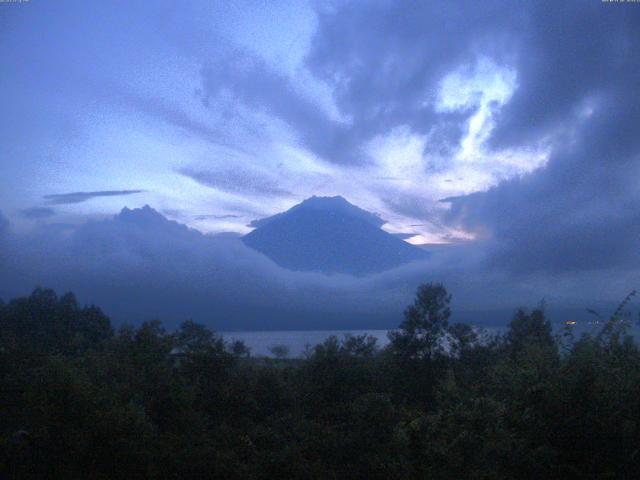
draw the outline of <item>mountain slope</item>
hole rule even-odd
[[[318,197],[314,196],[293,207],[288,211],[251,223],[256,229],[242,238],[245,244],[266,255],[282,267],[296,271],[315,271],[327,273],[343,273],[361,276],[390,269],[405,263],[425,258],[427,253],[380,229],[384,221],[377,216],[353,205],[341,197]]]

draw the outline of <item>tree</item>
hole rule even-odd
[[[463,353],[468,351],[468,350],[478,343],[478,335],[472,326],[464,323],[455,323],[448,328],[448,331],[450,339],[450,345],[451,353],[456,357],[461,357]]]
[[[186,354],[196,354],[209,353],[213,351],[218,352],[224,351],[224,343],[222,338],[216,335],[206,327],[191,320],[187,320],[181,324],[176,335],[176,347]]]
[[[535,344],[552,348],[556,347],[552,334],[551,323],[546,319],[543,307],[542,306],[535,309],[529,314],[523,309],[518,310],[510,324],[506,337],[508,343],[514,352],[521,351],[526,344]]]
[[[290,350],[288,346],[280,344],[279,344],[271,346],[268,350],[271,354],[277,359],[281,360],[286,358],[290,355]]]
[[[394,353],[408,359],[431,359],[442,350],[442,339],[448,328],[448,320],[451,314],[450,306],[451,296],[441,283],[425,283],[418,287],[414,303],[407,308],[404,313],[405,319],[400,326],[400,330],[389,333]]]
[[[244,341],[235,339],[231,342],[228,347],[229,351],[237,358],[249,358],[251,353],[250,348],[246,345]]]
[[[67,293],[58,298],[54,291],[37,287],[29,297],[15,299],[1,309],[0,320],[0,339],[5,346],[23,351],[32,351],[75,355],[90,348],[96,348],[113,335],[110,319],[98,308],[93,306],[80,309],[73,293]]]

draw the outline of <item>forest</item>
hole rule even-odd
[[[451,296],[441,283],[420,284],[413,303],[406,308],[403,322],[390,333],[390,344],[382,349],[368,336],[333,337],[310,349],[303,358],[255,358],[242,342],[229,342],[202,325],[186,320],[176,331],[167,331],[159,321],[116,328],[97,306],[80,307],[74,295],[38,288],[29,296],[0,304],[0,478],[105,479],[364,479],[632,479],[640,473],[640,350],[628,330],[631,320],[627,311],[633,291],[609,318],[604,318],[594,333],[576,338],[570,325],[554,332],[543,307],[516,310],[505,334],[491,336],[469,325],[450,323]]]

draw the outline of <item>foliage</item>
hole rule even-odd
[[[469,325],[449,323],[451,297],[441,284],[421,285],[398,330],[392,333],[389,346],[380,350],[372,336],[331,337],[309,350],[306,358],[291,358],[273,348],[276,359],[252,358],[243,343],[229,343],[202,325],[187,320],[175,332],[167,332],[158,320],[114,331],[107,317],[96,307],[80,307],[71,293],[59,297],[51,291],[37,288],[31,296],[0,304],[0,478],[215,478],[234,479],[311,478],[388,479],[435,478],[504,479],[516,477],[562,479],[636,478],[640,467],[640,350],[624,328],[630,295],[599,332],[559,346],[543,308],[517,311],[504,336],[488,337]]]

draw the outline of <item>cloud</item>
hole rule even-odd
[[[630,281],[640,281],[640,273],[609,269],[596,273],[564,272],[550,276],[542,272],[526,275],[497,268],[487,269],[483,250],[469,244],[445,247],[433,251],[428,259],[374,275],[358,278],[346,275],[326,275],[308,272],[292,272],[278,266],[266,257],[245,246],[239,238],[206,235],[165,218],[147,207],[142,209],[126,210],[114,218],[77,225],[62,229],[43,224],[28,233],[10,235],[0,254],[6,253],[0,273],[0,296],[6,298],[26,294],[37,284],[49,286],[61,291],[74,290],[82,302],[99,304],[118,323],[160,318],[171,328],[186,317],[220,330],[393,328],[401,321],[403,308],[412,300],[417,284],[427,281],[442,281],[453,294],[454,319],[475,322],[504,323],[518,305],[533,305],[545,297],[551,309],[559,307],[597,307],[623,296]],[[40,248],[45,241],[48,249]]]
[[[595,2],[586,4],[579,1],[570,1],[552,5],[544,2],[527,2],[522,18],[527,21],[520,24],[521,30],[512,36],[518,49],[515,65],[518,72],[518,87],[509,103],[499,114],[499,123],[493,135],[493,143],[501,146],[534,141],[540,137],[566,128],[582,110],[588,110],[601,94],[607,92],[629,96],[631,83],[637,76],[637,62],[628,62],[629,57],[637,56],[639,11],[633,8],[611,8],[607,5]],[[567,15],[572,18],[570,24],[566,22]]]
[[[251,170],[239,167],[234,169],[229,168],[214,170],[200,170],[189,168],[185,168],[179,169],[179,173],[205,186],[228,192],[249,195],[284,197],[290,196],[291,192],[279,186],[279,182],[274,178],[270,178],[263,173],[256,170]]]
[[[403,240],[406,240],[413,237],[417,235],[416,233],[393,233],[391,234]]]
[[[27,291],[37,284],[44,284],[62,290],[75,290],[83,301],[101,304],[118,322],[127,321],[137,322],[153,317],[161,318],[170,324],[189,317],[221,329],[296,328],[335,328],[350,324],[354,325],[375,318],[372,324],[388,321],[384,315],[390,315],[396,324],[395,312],[402,311],[393,301],[365,301],[366,293],[354,287],[362,284],[352,277],[290,272],[279,267],[266,257],[245,246],[238,237],[208,236],[166,219],[149,208],[134,210],[125,210],[115,218],[102,221],[90,221],[70,231],[61,231],[43,224],[31,232],[15,236],[11,242],[8,268],[0,270],[0,294],[4,297]],[[46,252],[40,247],[45,238],[47,242]],[[370,310],[375,303],[377,311]]]
[[[72,204],[84,202],[93,198],[100,197],[122,196],[135,194],[145,192],[145,190],[118,190],[114,191],[105,191],[83,192],[77,192],[58,194],[54,194],[44,195],[43,198],[47,200],[51,204],[57,205],[62,204]]]
[[[9,222],[0,210],[0,267],[2,267],[0,271],[5,270],[6,266],[5,265],[7,257],[8,259],[12,253],[8,252],[7,244],[9,240],[10,232],[10,226]],[[2,277],[1,273],[0,277]]]
[[[28,289],[37,283],[76,287],[127,315],[126,302],[137,305],[137,313],[166,311],[177,316],[194,311],[205,320],[216,304],[206,296],[213,290],[254,306],[253,319],[266,304],[275,319],[292,302],[304,312],[344,306],[344,312],[364,311],[369,300],[378,294],[400,310],[419,281],[442,279],[466,307],[491,307],[490,301],[530,302],[561,289],[565,299],[595,298],[604,284],[608,296],[622,295],[638,270],[640,137],[639,61],[640,8],[572,0],[559,2],[525,0],[520,2],[461,0],[457,2],[338,2],[318,7],[317,26],[303,64],[285,72],[259,54],[225,44],[211,55],[208,45],[219,45],[193,26],[212,16],[194,17],[197,5],[166,16],[170,32],[157,45],[154,15],[146,6],[123,31],[119,10],[106,7],[99,11],[109,28],[82,31],[68,25],[94,25],[95,10],[75,9],[43,16],[34,10],[33,25],[49,40],[47,50],[28,48],[33,31],[16,27],[6,47],[17,77],[6,102],[34,143],[33,151],[23,151],[24,140],[14,144],[16,162],[41,158],[42,145],[65,145],[105,157],[91,149],[107,140],[94,127],[112,124],[116,132],[136,119],[102,115],[118,102],[215,144],[233,148],[251,146],[252,155],[237,155],[238,165],[188,167],[180,172],[207,186],[229,193],[216,205],[220,212],[242,212],[265,207],[254,215],[273,214],[290,193],[354,194],[392,221],[401,220],[443,235],[473,234],[477,240],[421,266],[392,272],[364,281],[293,275],[278,269],[231,243],[216,243],[189,256],[189,242],[125,237],[95,226],[109,241],[65,229],[64,236],[43,225],[24,246],[13,236],[13,250],[24,262],[0,273]],[[406,163],[405,151],[395,146],[384,160],[371,153],[371,145],[399,131],[415,145],[415,158]],[[267,143],[274,129],[285,137],[271,140],[284,143],[288,154],[300,147],[311,153],[283,160],[288,172],[275,171]],[[51,205],[83,202],[96,196],[133,194],[140,190],[57,194],[45,197]],[[93,92],[85,78],[97,76],[94,85],[135,82],[144,95]],[[165,42],[175,47],[174,28],[184,32],[183,58],[157,63],[153,59],[168,58]],[[188,109],[194,72],[200,83],[199,98],[208,109]],[[317,157],[327,162],[323,182],[307,182]],[[234,120],[247,115],[252,132],[222,123],[228,117]],[[115,143],[125,149],[147,146],[116,135]],[[31,180],[52,169],[48,163],[23,177]],[[42,252],[42,244],[53,234],[52,251]],[[93,119],[89,133],[77,129],[89,117]],[[184,151],[202,153],[200,143],[187,145]],[[174,158],[152,171],[175,168]],[[12,235],[0,216],[0,234]],[[448,212],[434,201],[447,196]],[[19,55],[13,52],[18,44],[28,46]],[[36,65],[44,74],[17,65]],[[83,67],[100,64],[88,76]],[[145,142],[147,131],[131,136]],[[105,49],[104,36],[117,40]],[[88,140],[83,146],[74,142],[86,134]],[[100,260],[102,249],[109,252],[108,261]],[[225,286],[225,275],[232,279],[233,289]],[[124,161],[120,176],[131,171]],[[192,294],[180,285],[197,286]],[[98,109],[86,110],[101,99]]]
[[[633,207],[640,199],[634,184],[640,169],[640,141],[635,126],[640,123],[640,100],[632,94],[640,79],[640,63],[627,61],[638,55],[640,10],[633,8],[613,8],[603,3],[484,1],[482,7],[463,1],[454,5],[437,2],[367,4],[341,2],[318,12],[318,27],[305,63],[311,72],[333,90],[337,110],[350,121],[349,135],[360,132],[354,146],[376,134],[401,126],[426,140],[420,164],[424,177],[412,169],[412,175],[425,180],[445,173],[437,186],[474,192],[448,200],[449,212],[429,199],[431,183],[421,188],[410,181],[371,189],[392,213],[431,223],[429,230],[445,236],[477,236],[490,254],[490,268],[505,268],[515,271],[592,271],[610,268],[637,268],[640,237],[640,218]],[[485,122],[463,163],[457,158],[478,115],[484,108]],[[511,81],[483,84],[502,70]],[[444,100],[441,93],[449,80],[452,86]],[[494,100],[483,104],[486,92],[492,92]],[[513,90],[495,90],[502,82]],[[404,157],[391,156],[392,162],[404,162]]]
[[[220,219],[231,219],[242,218],[241,216],[232,214],[205,214],[203,215],[198,215],[194,217],[197,220]]]
[[[262,58],[245,50],[236,48],[219,56],[217,61],[209,60],[204,64],[201,72],[202,82],[202,100],[207,107],[223,99],[230,98],[251,110],[265,113],[282,121],[296,133],[302,145],[327,161],[341,163],[361,163],[364,159],[364,154],[353,141],[349,125],[332,119],[322,105],[298,87],[294,79],[290,78],[269,65]]]
[[[342,87],[331,80],[336,76],[352,82],[357,73],[349,70],[351,63],[339,66],[346,70],[327,75],[320,64],[330,57],[343,57],[340,53],[329,51],[320,44],[329,36],[336,35],[328,21],[320,24],[305,66],[319,83],[327,85],[334,91],[333,99],[339,115],[332,114],[310,91],[303,89],[300,82],[268,64],[263,58],[246,50],[235,48],[217,56],[217,60],[206,60],[201,71],[203,103],[209,107],[220,104],[227,105],[230,99],[250,110],[265,113],[283,122],[294,132],[302,146],[326,161],[338,164],[358,165],[370,163],[371,159],[366,149],[367,143],[377,136],[399,126],[409,125],[420,133],[429,134],[428,150],[448,155],[456,147],[465,131],[464,121],[471,115],[473,108],[445,112],[436,110],[434,101],[425,102],[425,91],[432,87],[428,82],[416,78],[394,88],[396,95],[389,99],[389,87],[397,81],[401,72],[388,68],[381,72],[377,63],[364,66],[371,69],[367,78],[372,82],[344,95]],[[353,32],[339,32],[345,37],[337,48],[357,50],[350,53],[362,63],[370,59],[364,57],[361,43],[352,45]],[[366,98],[357,110],[351,102],[356,98]],[[341,16],[337,14],[331,18],[331,22],[341,22]],[[357,34],[365,38],[367,28]],[[424,72],[413,72],[419,76]]]
[[[635,126],[640,124],[640,99],[632,93],[640,80],[640,64],[625,59],[637,56],[640,43],[640,9],[609,9],[605,4],[562,3],[549,8],[531,4],[526,12],[529,21],[520,33],[520,51],[517,63],[519,87],[498,117],[491,141],[497,147],[530,143],[545,139],[551,150],[547,166],[533,173],[506,181],[486,191],[450,199],[451,211],[445,215],[446,221],[491,239],[492,264],[518,271],[544,271],[557,273],[571,271],[595,271],[610,268],[633,270],[640,266],[637,252],[640,245],[640,215],[635,207],[640,200],[636,180],[640,172],[640,141]],[[570,11],[572,22],[565,22]]]
[[[317,26],[304,61],[294,73],[286,72],[246,49],[230,47],[203,60],[201,79],[202,101],[213,113],[230,106],[263,119],[267,127],[284,130],[285,143],[292,140],[319,159],[331,163],[330,181],[322,185],[323,191],[307,190],[308,194],[347,194],[359,187],[372,209],[382,204],[397,220],[409,211],[402,204],[415,203],[418,198],[423,207],[410,209],[421,219],[433,220],[433,203],[442,196],[485,189],[504,179],[524,174],[544,164],[545,156],[535,146],[519,151],[492,151],[484,147],[496,119],[517,86],[516,61],[525,42],[521,40],[531,7],[529,3],[514,5],[499,1],[483,2],[482,8],[467,0],[454,6],[431,2],[412,3],[394,2],[379,4],[338,2],[317,11]],[[329,101],[317,91],[329,92]],[[439,228],[434,237],[447,229]]]
[[[442,108],[439,96],[443,81],[448,75],[461,69],[471,74],[480,60],[488,57],[497,68],[506,67],[511,50],[509,39],[513,29],[518,30],[517,21],[522,7],[503,2],[487,1],[479,9],[473,2],[463,1],[455,5],[433,2],[339,3],[318,10],[318,27],[311,41],[311,48],[306,59],[306,66],[318,81],[324,82],[332,90],[336,108],[349,122],[349,143],[358,146],[399,127],[409,128],[410,132],[429,138],[424,152],[427,157],[451,157],[460,147],[460,143],[467,132],[469,119],[481,109],[483,92],[488,86],[473,92],[454,108]]]
[[[256,153],[245,147],[242,142],[230,129],[228,123],[225,128],[200,121],[182,109],[173,105],[165,99],[146,97],[133,92],[114,88],[113,93],[115,97],[127,105],[134,109],[168,124],[179,128],[194,136],[212,144],[245,154],[253,155]]]
[[[30,208],[20,210],[21,215],[25,218],[32,219],[41,219],[48,218],[55,215],[55,210],[51,208],[45,207],[34,207]]]
[[[632,178],[640,173],[640,167],[637,154],[624,160],[594,157],[588,138],[596,133],[586,129],[581,147],[575,147],[570,151],[559,149],[551,159],[547,168],[523,178],[506,182],[487,191],[450,199],[451,209],[445,216],[448,223],[476,233],[480,236],[491,239],[494,264],[520,271],[542,271],[558,272],[574,270],[593,270],[611,267],[633,269],[640,266],[637,253],[640,240],[640,215],[635,207],[640,198]],[[607,128],[613,117],[604,114],[593,128]]]
[[[0,210],[0,237],[2,237],[9,229],[9,223],[8,219],[4,216],[2,212]]]

